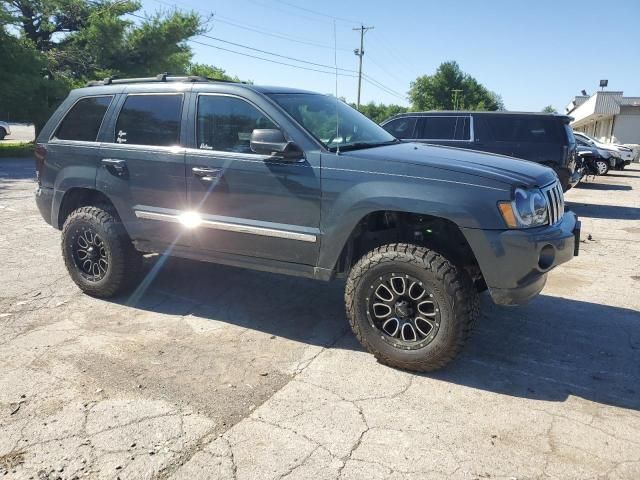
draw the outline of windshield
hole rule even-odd
[[[270,97],[297,121],[304,128],[330,151],[349,150],[379,146],[399,142],[395,138],[375,123],[342,101],[336,101],[335,97],[318,94],[271,94]]]
[[[597,145],[601,145],[601,142],[600,142],[594,138],[582,132],[581,132],[577,135],[580,137],[581,137],[588,142],[590,142],[593,144]]]

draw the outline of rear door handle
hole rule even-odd
[[[122,177],[126,175],[127,171],[126,160],[106,158],[101,160],[102,165],[103,165],[113,174],[117,176]]]
[[[204,167],[192,167],[192,171],[195,176],[200,178],[205,181],[212,181],[220,177],[221,173],[221,169],[212,168]]]

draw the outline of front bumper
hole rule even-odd
[[[580,224],[574,212],[566,212],[560,222],[552,226],[538,228],[517,230],[496,230],[462,229],[475,255],[492,298],[496,304],[507,305],[514,305],[526,303],[541,292],[546,282],[547,273],[558,265],[565,263],[578,253],[580,237]]]

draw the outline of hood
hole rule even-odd
[[[580,154],[587,154],[598,155],[599,153],[597,148],[580,145],[579,144],[576,148],[577,153]]]
[[[541,186],[547,185],[557,178],[553,170],[545,166],[529,161],[506,156],[458,148],[423,144],[411,142],[358,150],[347,152],[350,156],[389,162],[402,162],[417,165],[423,165],[438,169],[468,174],[501,182],[508,185]]]
[[[618,151],[618,147],[612,144],[608,144],[596,143],[595,146],[599,149],[603,150],[616,152]]]

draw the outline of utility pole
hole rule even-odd
[[[361,26],[353,29],[355,31],[360,31],[360,49],[354,49],[354,54],[359,57],[359,67],[358,82],[357,105],[358,110],[360,106],[361,93],[362,73],[362,64],[364,53],[364,34],[369,30],[374,29],[374,26],[366,27],[361,24]]]

